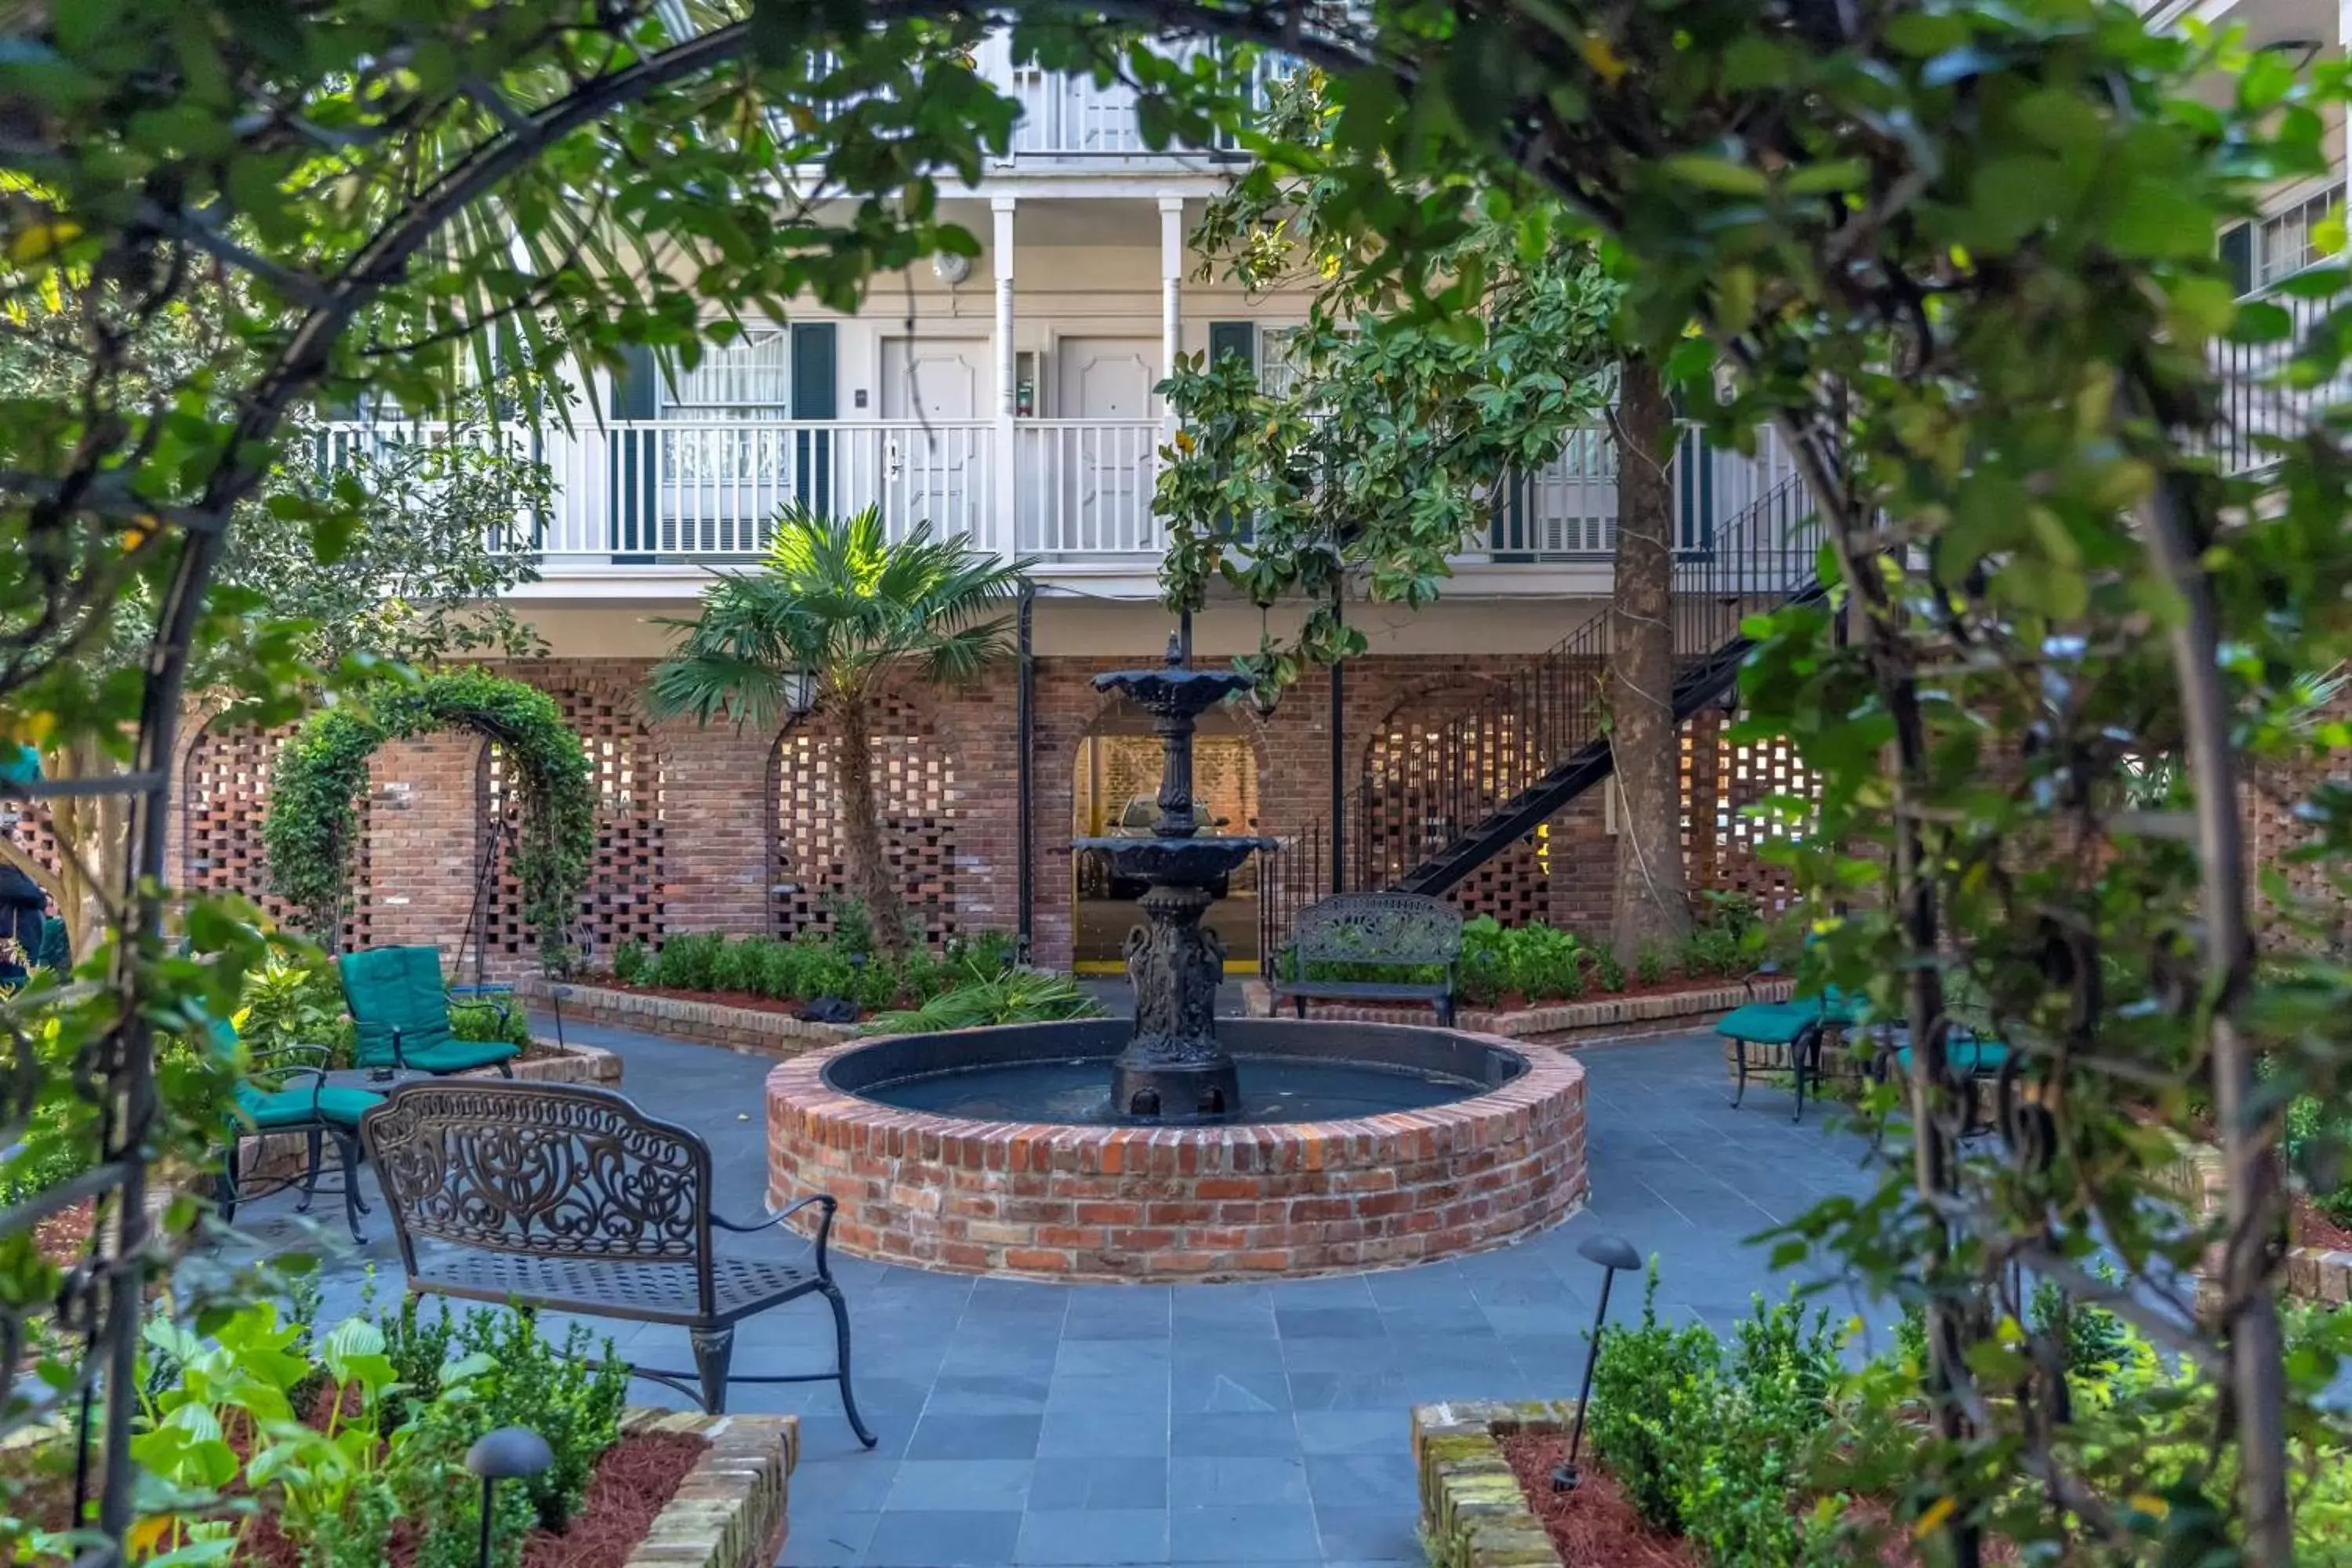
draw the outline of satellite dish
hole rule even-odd
[[[959,254],[943,252],[933,256],[930,265],[935,276],[941,282],[950,287],[956,286],[966,280],[971,272],[971,262],[968,257]]]

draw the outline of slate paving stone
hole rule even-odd
[[[938,1510],[890,1510],[880,1514],[861,1561],[871,1568],[997,1568],[1013,1562],[1024,1521],[1040,1517],[1013,1511]]]
[[[1169,1452],[1168,1412],[1163,1407],[1139,1407],[1128,1410],[1048,1410],[1035,1452],[1042,1458],[1111,1457],[1125,1458],[1165,1457]]]
[[[1171,1516],[1165,1509],[1033,1512],[1024,1517],[1013,1563],[1023,1564],[1066,1564],[1087,1568],[1106,1568],[1118,1564],[1160,1564],[1168,1562]]]
[[[1246,1458],[1180,1456],[1171,1459],[1168,1478],[1172,1507],[1178,1510],[1307,1504],[1310,1500],[1304,1457],[1287,1456]]]
[[[1036,1458],[1044,1416],[1032,1415],[971,1415],[926,1412],[908,1443],[907,1459],[1027,1459]]]
[[[1159,1458],[1136,1458],[1056,1457],[1039,1462],[1030,1486],[1028,1506],[1033,1510],[1160,1509],[1171,1507],[1172,1484],[1169,1460]]]
[[[886,1502],[900,1461],[863,1454],[856,1458],[828,1459],[803,1459],[791,1477],[791,1512],[797,1520],[803,1510],[814,1513],[879,1511]]]
[[[1171,1552],[1179,1561],[1255,1564],[1266,1559],[1300,1558],[1313,1562],[1321,1550],[1312,1509],[1296,1504],[1237,1505],[1171,1512]]]
[[[1170,1396],[1172,1414],[1277,1412],[1291,1408],[1289,1379],[1278,1363],[1273,1368],[1180,1374],[1171,1384]]]
[[[993,1459],[909,1460],[899,1463],[884,1510],[935,1511],[945,1510],[1023,1511],[1027,1506],[1034,1467],[1034,1461]]]
[[[1295,1416],[1301,1448],[1308,1455],[1390,1452],[1402,1440],[1409,1442],[1409,1425],[1401,1422],[1392,1409],[1302,1411]]]
[[[1381,1340],[1387,1336],[1381,1313],[1369,1306],[1332,1308],[1277,1308],[1276,1315],[1279,1333],[1285,1341],[1312,1339]]]
[[[866,1561],[866,1553],[880,1519],[880,1512],[824,1513],[803,1510],[798,1500],[796,1479],[794,1498],[790,1509],[787,1542],[779,1562],[781,1568],[850,1568]]]
[[[1418,1538],[1412,1522],[1391,1506],[1328,1507],[1318,1500],[1314,1510],[1321,1551],[1328,1557],[1388,1557],[1404,1560],[1399,1554],[1418,1549]]]
[[[1171,1453],[1181,1457],[1244,1458],[1288,1455],[1300,1451],[1295,1418],[1287,1412],[1177,1414],[1172,1416]]]

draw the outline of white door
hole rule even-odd
[[[1152,389],[1160,379],[1160,342],[1150,338],[1073,337],[1060,341],[1055,401],[1065,421],[1055,457],[1066,517],[1079,548],[1093,551],[1149,551],[1155,544],[1150,525],[1152,459],[1159,435]]]
[[[987,496],[978,457],[985,435],[970,428],[971,422],[983,419],[992,361],[987,340],[910,339],[901,336],[884,339],[881,413],[885,420],[911,422],[929,428],[902,426],[884,432],[875,493],[895,538],[919,521],[930,522],[937,536],[971,532]]]

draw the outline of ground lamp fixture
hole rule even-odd
[[[465,1468],[482,1479],[478,1568],[491,1568],[494,1507],[495,1484],[501,1479],[523,1479],[541,1475],[551,1466],[554,1458],[548,1441],[536,1433],[522,1427],[506,1427],[491,1431],[471,1446],[464,1458]]]
[[[1553,1491],[1574,1490],[1580,1479],[1578,1462],[1601,1334],[1603,1331],[1614,1273],[1641,1267],[1641,1258],[1630,1244],[1619,1237],[1601,1236],[1589,1238],[1578,1246],[1579,1256],[1601,1266],[1604,1271],[1602,1289],[1589,1342],[1588,1352],[1568,1458],[1552,1472],[1550,1479]]]

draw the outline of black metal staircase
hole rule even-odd
[[[1611,614],[1604,610],[1465,710],[1382,760],[1342,801],[1340,876],[1331,877],[1331,823],[1319,819],[1260,860],[1261,964],[1271,973],[1298,909],[1333,892],[1387,889],[1441,895],[1528,836],[1611,774],[1614,760],[1603,721]],[[1672,603],[1677,665],[1672,712],[1678,726],[1723,697],[1752,646],[1739,629],[1748,616],[1823,595],[1815,573],[1819,535],[1802,483],[1790,479],[1676,556]]]

